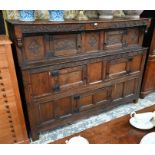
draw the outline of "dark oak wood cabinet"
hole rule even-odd
[[[140,88],[147,49],[142,47],[142,43],[145,29],[147,29],[148,19],[129,20],[127,19],[115,19],[111,20],[80,21],[82,22],[74,21],[57,22],[39,21],[32,22],[8,21],[8,25],[10,36],[16,47],[16,51],[14,51],[18,58],[19,67],[22,74],[22,81],[23,83],[31,130],[33,140],[39,138],[39,132],[55,128],[85,117],[96,114],[100,112],[114,107],[120,104],[125,104],[129,102],[136,101],[139,97]]]

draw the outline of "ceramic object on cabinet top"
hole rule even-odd
[[[124,10],[114,10],[113,12],[113,16],[119,18],[125,17],[125,15],[123,11]]]
[[[35,11],[33,10],[19,10],[19,17],[20,15],[19,20],[22,21],[35,21]]]
[[[85,11],[84,10],[80,10],[75,19],[80,21],[83,20],[88,20],[88,18],[86,14],[85,16]]]
[[[113,10],[99,10],[97,11],[99,15],[100,20],[101,19],[112,19],[113,17]]]
[[[64,10],[50,10],[48,11],[49,13],[49,21],[64,21]]]
[[[36,19],[48,19],[49,17],[49,15],[48,10],[37,10],[35,11]]]
[[[97,10],[87,10],[86,9],[85,14],[89,19],[97,19],[98,17],[98,15]]]
[[[140,18],[140,14],[144,11],[142,10],[123,10],[124,13],[126,18],[130,18],[139,19]]]
[[[19,19],[19,14],[18,10],[7,10],[5,11],[4,11],[6,15],[6,19],[10,19],[15,20]]]
[[[75,18],[77,15],[79,11],[77,10],[65,10],[64,13],[64,19],[67,20],[71,20],[75,19]]]

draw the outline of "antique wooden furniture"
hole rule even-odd
[[[155,130],[154,128],[149,130],[140,130],[133,127],[129,124],[130,115],[127,115],[116,119],[102,124],[97,126],[75,134],[56,141],[51,144],[65,144],[65,141],[68,140],[73,137],[79,135],[85,138],[89,141],[90,144],[139,144],[144,135],[145,135],[151,132],[155,132]],[[155,105],[152,106],[147,108],[146,108],[137,112],[137,113],[146,112],[151,112],[155,111]]]
[[[146,58],[146,62],[144,68],[144,72],[143,77],[141,90],[140,97],[143,98],[147,95],[153,92],[155,92],[155,77],[154,79],[155,71],[155,51],[154,53],[155,47],[155,11],[153,10],[145,10],[147,11],[143,11],[143,13],[141,15],[142,18],[150,18],[150,25],[147,34],[145,34],[143,41],[143,45],[144,47],[148,47],[148,50]]]
[[[144,77],[141,91],[141,97],[143,98],[147,95],[152,92],[155,92],[155,27],[154,27],[152,39],[151,43],[148,57],[146,65]]]
[[[18,89],[18,87],[15,70],[14,65],[11,48],[11,41],[6,36],[2,35],[0,35],[0,143],[27,143],[29,142],[25,125],[25,122],[22,109],[20,97]]]
[[[143,35],[149,19],[132,20],[122,19],[114,19],[116,20],[77,21],[53,22],[44,21],[26,22],[22,22],[15,20],[8,20],[8,25],[10,36],[16,47],[16,52],[20,68],[22,73],[26,102],[28,110],[33,141],[39,137],[39,132],[58,127],[74,121],[78,119],[83,118],[114,107],[120,104],[125,104],[129,102],[135,101],[139,98],[139,94],[143,70],[146,54],[146,48],[142,48]]]

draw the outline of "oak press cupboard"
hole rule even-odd
[[[77,21],[51,22],[47,21],[23,22],[15,20],[8,20],[7,24],[9,29],[11,39],[16,47],[15,55],[17,54],[20,70],[22,74],[22,80],[24,87],[26,102],[32,135],[32,139],[35,140],[39,138],[39,133],[46,130],[53,129],[85,117],[96,114],[100,112],[114,107],[121,104],[136,101],[139,97],[140,88],[147,49],[142,47],[143,36],[148,24],[149,19],[112,19],[114,20]]]

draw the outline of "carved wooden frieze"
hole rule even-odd
[[[64,31],[62,32],[67,31],[80,31],[85,29],[85,25],[83,24],[66,24],[62,25],[64,24],[58,25],[60,24],[55,25],[51,24],[52,25],[28,25],[22,26],[22,32],[25,33],[32,33],[43,32],[41,33],[46,32],[60,32]]]

